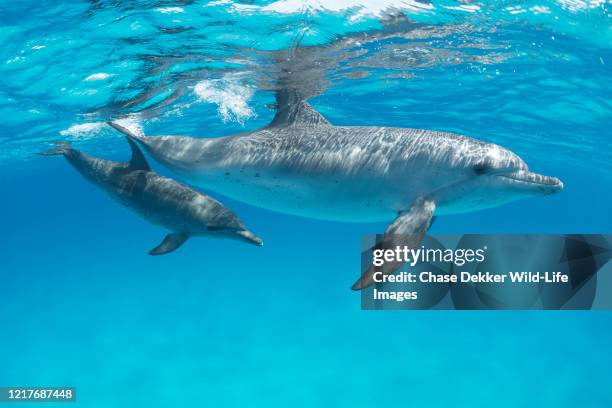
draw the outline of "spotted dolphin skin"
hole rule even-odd
[[[95,158],[73,148],[67,143],[56,143],[57,148],[43,153],[41,155],[62,155],[88,180],[108,193],[114,199],[135,212],[148,221],[163,227],[171,231],[160,244],[149,252],[150,255],[159,255],[171,252],[179,247],[191,236],[207,236],[236,239],[258,245],[262,245],[262,240],[246,229],[237,216],[216,200],[169,178],[158,175],[151,170],[137,144],[128,138],[132,153],[131,161],[125,163],[121,163]]]
[[[211,139],[182,136],[139,136],[116,124],[110,124],[137,142],[158,161],[196,184],[247,203],[281,212],[319,219],[356,222],[392,221],[378,247],[415,246],[419,244],[431,224],[432,216],[466,212],[492,207],[526,197],[554,194],[564,187],[559,179],[530,172],[525,162],[512,152],[497,145],[446,132],[401,128],[333,126],[304,100],[291,104],[277,94],[278,111],[271,124],[259,130],[225,137]],[[371,267],[352,287],[357,290],[373,284]],[[399,265],[385,263],[383,273],[392,273]]]

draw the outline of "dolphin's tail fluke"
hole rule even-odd
[[[66,153],[71,147],[71,143],[70,142],[62,141],[56,141],[52,143],[56,146],[56,148],[46,151],[37,153],[37,154],[45,156],[62,155]]]
[[[141,136],[138,135],[126,128],[116,123],[109,121],[108,120],[107,124],[116,130],[123,134],[130,139],[135,140],[139,140]]]

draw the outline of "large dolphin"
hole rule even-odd
[[[128,139],[132,152],[131,161],[124,163],[120,163],[93,157],[71,147],[69,143],[63,142],[56,143],[57,147],[41,155],[62,155],[88,180],[108,193],[116,201],[134,211],[148,221],[172,231],[160,244],[149,252],[150,255],[159,255],[171,252],[181,246],[191,236],[210,236],[237,239],[258,245],[262,245],[262,240],[246,229],[236,215],[214,199],[180,183],[152,172],[144,156],[134,141]]]
[[[564,187],[559,179],[530,172],[526,163],[511,151],[497,145],[450,133],[417,129],[380,127],[334,126],[305,101],[295,97],[289,92],[278,92],[277,97],[277,112],[272,122],[262,129],[225,137],[208,139],[183,136],[139,136],[116,124],[110,125],[137,141],[158,161],[198,185],[248,203],[281,212],[319,219],[358,222],[392,221],[378,247],[392,247],[399,245],[416,246],[423,238],[435,215],[467,212],[496,206],[525,197],[553,194]],[[372,267],[352,287],[357,290],[372,284]],[[390,263],[383,272],[390,273],[399,265]]]

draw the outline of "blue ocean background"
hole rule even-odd
[[[612,233],[612,131],[612,4],[602,0],[510,1],[228,1],[0,1],[0,318],[0,386],[75,386],[81,407],[361,407],[404,406],[445,407],[611,407],[612,315],[607,312],[361,311],[359,294],[348,289],[360,273],[360,237],[384,231],[385,225],[324,222],[265,211],[213,193],[266,242],[262,248],[224,240],[191,239],[179,251],[159,258],[146,255],[167,233],[125,210],[84,179],[62,158],[36,156],[55,140],[65,140],[92,154],[121,161],[130,157],[126,142],[103,122],[114,118],[147,135],[176,134],[216,137],[266,126],[273,116],[274,89],[279,63],[297,47],[312,51],[299,68],[321,88],[310,102],[334,124],[413,127],[450,131],[497,143],[518,153],[534,171],[561,178],[566,186],[562,194],[519,201],[496,209],[438,218],[431,233]],[[153,161],[158,172],[173,175]]]

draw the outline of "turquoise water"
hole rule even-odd
[[[267,125],[273,116],[274,88],[288,57],[295,56],[298,85],[312,91],[311,104],[335,124],[414,127],[452,131],[503,145],[523,157],[533,171],[562,178],[566,186],[562,194],[519,201],[496,209],[438,218],[432,233],[612,233],[612,161],[610,142],[612,63],[611,3],[574,0],[512,2],[394,1],[242,2],[140,1],[0,2],[0,173],[2,237],[0,241],[0,385],[68,385],[77,387],[78,407],[293,406],[375,407],[396,405],[436,407],[603,407],[612,405],[609,383],[612,358],[612,316],[605,312],[361,312],[358,294],[348,289],[359,274],[360,236],[383,231],[386,225],[331,223],[274,213],[215,195],[266,241],[262,248],[229,241],[193,239],[171,256],[151,257],[146,254],[166,233],[126,211],[88,183],[62,159],[36,156],[54,140],[68,140],[91,154],[122,160],[129,156],[125,141],[102,123],[117,118],[143,134],[182,134],[217,137]],[[156,171],[170,174],[154,162]]]

